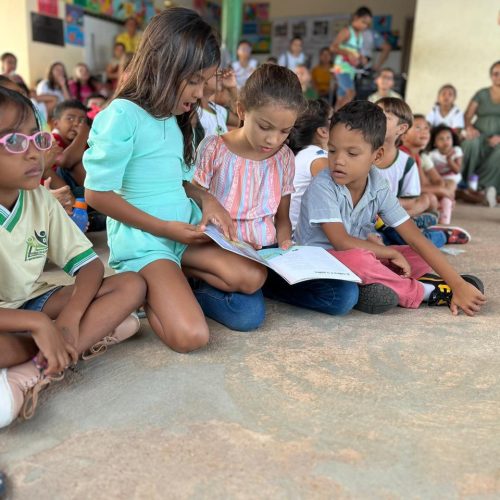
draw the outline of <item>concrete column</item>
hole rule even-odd
[[[222,0],[222,20],[221,29],[222,43],[233,59],[236,57],[237,44],[241,37],[242,25],[243,0]]]

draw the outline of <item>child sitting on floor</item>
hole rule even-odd
[[[57,159],[57,172],[71,188],[76,197],[83,196],[83,186],[85,178],[85,172],[82,162],[83,154],[87,147],[88,134],[90,129],[88,124],[87,115],[87,108],[80,102],[76,100],[64,101],[55,107],[53,118],[53,123],[54,127],[52,134],[56,142],[64,150]]]
[[[374,164],[382,159],[386,128],[386,118],[381,108],[367,101],[356,101],[348,104],[335,113],[332,119],[329,138],[329,169],[321,172],[314,178],[304,195],[296,235],[299,244],[320,246],[327,249],[361,278],[364,284],[381,283],[392,289],[397,294],[400,306],[417,309],[423,301],[431,305],[448,305],[455,316],[461,308],[468,316],[477,313],[486,300],[483,294],[483,285],[478,278],[468,275],[459,276],[445,258],[421,233],[401,206]],[[367,236],[373,232],[377,216],[381,217],[385,224],[394,228],[410,246],[386,246],[367,240]],[[440,276],[428,274],[432,267]]]
[[[106,349],[107,345],[122,341],[138,331],[139,323],[136,317],[130,315],[144,300],[146,290],[144,282],[139,275],[130,273],[103,279],[104,267],[92,249],[92,245],[67,216],[63,209],[40,183],[43,167],[43,152],[51,147],[52,137],[49,132],[42,132],[32,103],[19,93],[0,88],[0,266],[0,428],[7,426],[21,413],[26,417],[33,415],[39,390],[47,385],[81,355],[90,349],[91,354]],[[68,274],[77,277],[73,285],[63,287],[45,283],[41,276],[48,258]]]
[[[293,192],[294,166],[294,156],[285,143],[305,103],[297,76],[291,71],[281,66],[266,64],[261,66],[250,76],[242,90],[238,104],[238,114],[244,125],[221,136],[206,137],[199,147],[194,182],[212,193],[228,211],[236,226],[238,239],[251,244],[257,248],[276,247],[287,249],[292,246],[292,229],[289,216],[290,196]],[[363,287],[362,294],[355,283],[339,280],[316,280],[290,285],[270,269],[263,289],[264,295],[275,300],[333,315],[347,314],[354,306],[366,312],[380,312],[379,306],[385,306],[385,296],[380,304],[380,287]]]
[[[464,127],[464,114],[455,104],[457,93],[456,88],[450,84],[446,84],[439,89],[437,101],[430,112],[428,113],[426,118],[432,128],[443,124],[453,129],[455,133],[459,134]]]
[[[290,219],[293,231],[298,221],[302,196],[314,176],[328,166],[327,153],[327,146],[330,120],[332,108],[324,99],[309,101],[305,110],[299,117],[290,135],[288,144],[295,156],[295,173],[293,182],[295,191],[291,196],[290,211]]]
[[[436,170],[433,164],[428,157],[422,157],[421,154],[429,144],[430,138],[430,126],[423,115],[417,114],[413,116],[413,124],[403,138],[403,144],[402,149],[412,156],[415,160],[419,169],[419,175],[423,193],[436,197],[439,203],[439,220],[440,226],[434,226],[433,229],[442,230],[447,231],[448,237],[447,243],[461,244],[468,243],[472,237],[462,228],[447,226],[450,222],[456,187],[445,182]]]
[[[377,91],[369,96],[368,101],[376,103],[380,99],[387,97],[394,98],[402,99],[402,96],[393,90],[392,89],[394,85],[395,81],[395,72],[390,68],[382,68],[379,72],[375,80],[377,87]]]

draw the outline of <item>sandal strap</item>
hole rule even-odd
[[[83,360],[88,360],[101,355],[107,351],[108,346],[118,343],[118,341],[115,337],[111,336],[105,336],[102,340],[97,342],[81,355]]]

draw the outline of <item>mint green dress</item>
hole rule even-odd
[[[116,99],[95,117],[89,137],[89,149],[84,153],[83,162],[87,173],[84,187],[96,191],[113,191],[139,209],[159,219],[196,224],[201,221],[201,212],[198,206],[187,196],[183,187],[183,180],[190,180],[192,174],[185,164],[183,158],[183,138],[175,117],[156,119],[136,104],[124,99]],[[108,217],[107,226],[110,254],[109,265],[120,272],[129,271],[138,271],[156,260],[165,259],[180,264],[186,245],[169,239],[156,236]]]
[[[473,126],[480,131],[481,135],[477,138],[463,141],[461,145],[464,153],[462,171],[462,175],[464,179],[468,179],[473,173],[479,175],[479,185],[484,188],[491,186],[495,186],[498,192],[500,192],[500,144],[493,148],[487,142],[488,138],[495,135],[500,135],[500,103],[495,103],[491,100],[490,89],[484,88],[477,92],[472,99],[478,104],[476,114],[477,118]]]

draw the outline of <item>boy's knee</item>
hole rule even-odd
[[[191,325],[188,324],[184,325],[178,325],[173,334],[165,343],[173,350],[180,353],[187,353],[204,347],[209,342],[209,331],[207,325]]]

